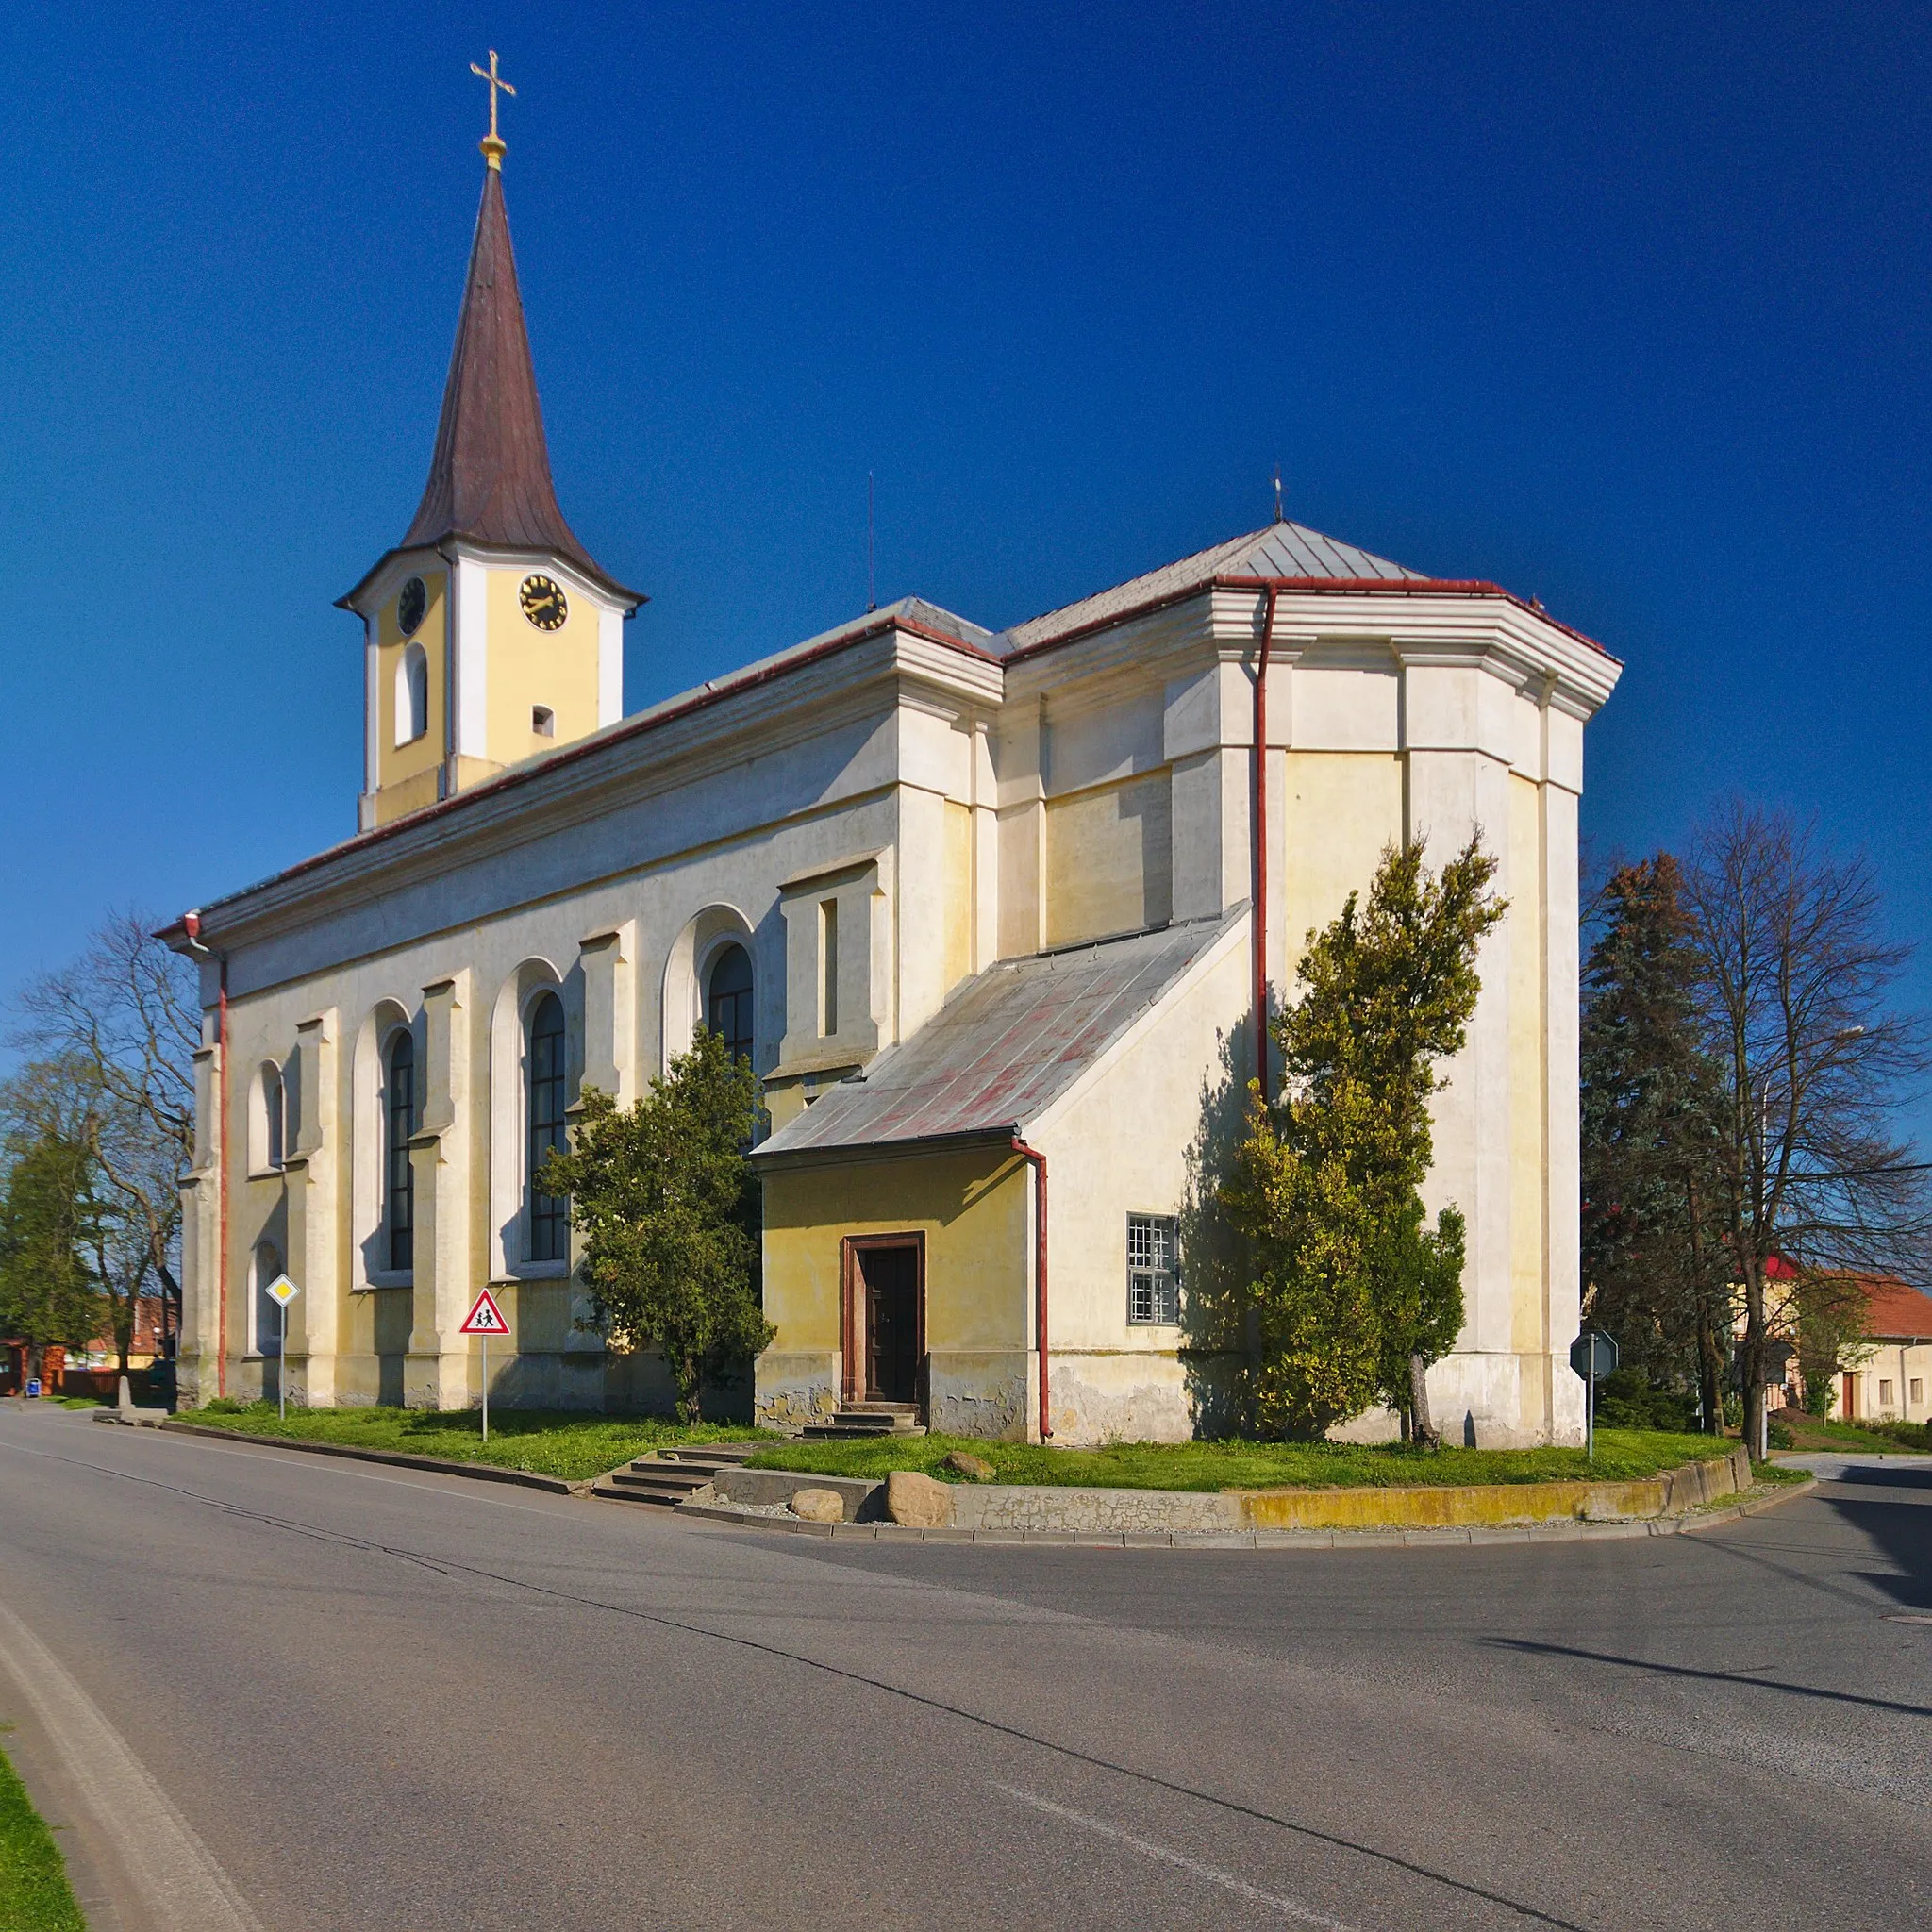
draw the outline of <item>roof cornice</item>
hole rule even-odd
[[[898,616],[882,613],[877,621],[854,626],[688,692],[588,737],[509,769],[447,799],[349,839],[267,879],[199,908],[203,937],[227,945],[303,924],[311,902],[379,879],[388,891],[418,871],[442,870],[595,815],[614,788],[643,797],[688,783],[710,764],[723,767],[816,733],[825,711],[870,689],[946,697],[966,708],[998,706],[1003,691],[1003,668],[990,651]],[[179,936],[178,922],[162,936]]]

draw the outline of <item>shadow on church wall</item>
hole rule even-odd
[[[1231,1174],[1243,1130],[1251,1068],[1251,1038],[1246,1029],[1219,1035],[1216,1063],[1203,1078],[1197,1126],[1186,1156],[1186,1182],[1180,1214],[1182,1363],[1194,1435],[1207,1440],[1253,1434],[1250,1385],[1254,1355],[1247,1291],[1250,1271],[1248,1245],[1233,1225],[1220,1199],[1220,1186]]]

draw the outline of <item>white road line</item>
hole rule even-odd
[[[1356,1932],[1354,1927],[1290,1899],[1269,1893],[1226,1872],[1018,1788],[997,1785],[994,1789],[1036,1809],[1079,1826],[1158,1861],[1165,1863],[1257,1905],[1269,1907],[1294,1921],[1330,1932]]]
[[[108,1847],[133,1885],[150,1924],[173,1932],[263,1932],[260,1923],[193,1829],[81,1687],[22,1621],[0,1604],[0,1660],[26,1702],[95,1823],[94,1842]]]

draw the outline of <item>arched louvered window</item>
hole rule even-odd
[[[735,1057],[754,1059],[754,973],[749,956],[742,944],[726,945],[711,965],[707,991],[706,1018],[708,1028],[721,1039]]]
[[[527,1258],[532,1261],[555,1261],[568,1258],[568,1198],[544,1194],[536,1182],[550,1150],[566,1147],[566,1032],[563,1007],[555,993],[544,992],[530,1007],[526,1027],[525,1077],[526,1156],[525,1162]]]
[[[420,1124],[415,1046],[408,1029],[397,1031],[390,1047],[386,1068],[384,1175],[384,1220],[387,1230],[390,1267],[398,1271],[413,1267],[413,1172],[408,1145]]]
[[[394,694],[395,724],[394,729],[395,744],[400,747],[423,736],[428,729],[428,667],[426,652],[422,644],[412,642],[406,649],[397,666]]]

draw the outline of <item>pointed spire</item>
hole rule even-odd
[[[497,157],[489,157],[467,279],[427,483],[401,549],[426,546],[454,536],[494,548],[552,552],[621,596],[637,597],[598,567],[570,530],[557,501],[508,225]]]

